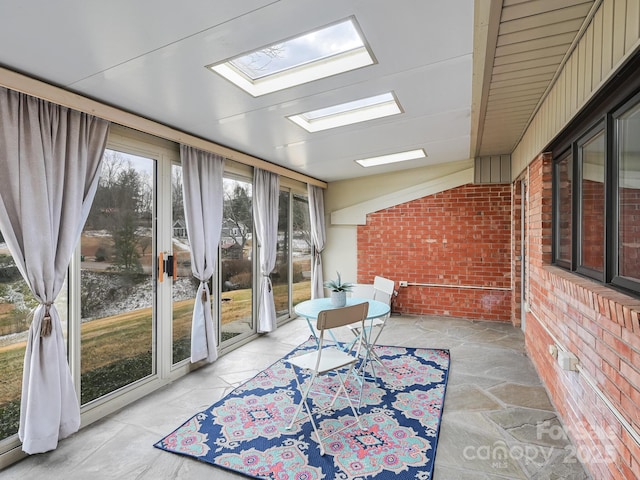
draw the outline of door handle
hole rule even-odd
[[[177,258],[173,254],[169,254],[166,258],[165,263],[165,269],[167,276],[171,278],[175,281],[177,278]]]
[[[164,253],[160,252],[158,256],[158,282],[162,283],[164,279],[164,266],[165,268]]]
[[[164,252],[160,252],[158,258],[158,282],[164,282],[164,274],[166,273],[168,277],[175,281],[177,278],[177,258],[172,254],[165,254]]]

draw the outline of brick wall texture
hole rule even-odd
[[[510,321],[512,307],[511,284],[511,185],[466,185],[367,215],[367,225],[359,226],[357,232],[358,254],[358,283],[372,283],[376,274],[398,281],[405,280],[411,283],[428,284],[432,286],[413,286],[398,288],[399,294],[393,306],[394,311],[406,314],[430,314],[489,320]]]
[[[550,157],[542,155],[529,166],[529,197],[527,219],[528,272],[527,283],[529,310],[526,319],[525,340],[528,353],[541,377],[575,447],[568,459],[579,459],[597,480],[640,478],[640,447],[607,405],[612,405],[636,432],[640,432],[640,326],[638,319],[640,301],[587,279],[550,265],[551,243],[551,207],[552,201],[551,180],[552,162]],[[549,345],[556,343],[576,355],[580,363],[579,372],[563,371],[554,357],[549,354]],[[601,258],[597,252],[588,260]],[[606,401],[596,393],[599,389]]]
[[[566,461],[581,461],[596,480],[640,479],[640,446],[623,424],[640,433],[640,301],[552,265],[552,158],[542,154],[513,185],[466,185],[367,215],[367,224],[358,227],[358,283],[372,283],[374,275],[432,285],[400,288],[393,310],[405,314],[425,315],[430,314],[520,323],[522,283],[527,297],[525,339],[527,351],[547,389],[550,397],[575,448],[564,452]],[[557,361],[549,352],[549,346],[557,342],[560,348],[576,354],[580,364],[578,372],[562,370]],[[602,208],[587,210],[593,235],[602,236]],[[624,250],[625,268],[633,272],[638,271],[637,248]],[[587,251],[583,262],[599,268],[604,250]],[[521,202],[525,180],[527,184],[524,226],[521,221]],[[636,208],[637,203],[626,193],[622,209]],[[623,225],[622,232],[635,238],[635,225]],[[524,281],[520,282],[523,266],[519,258],[523,253],[526,259]],[[616,417],[610,406],[622,415],[623,421]]]

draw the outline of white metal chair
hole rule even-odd
[[[375,352],[374,348],[385,326],[389,315],[380,318],[375,318],[367,321],[364,327],[355,324],[348,326],[353,334],[358,337],[364,348],[364,358],[362,363],[359,368],[361,376],[364,376],[367,366],[371,365],[373,378],[377,378],[375,371],[375,366],[371,362],[372,360],[384,367],[383,363]],[[372,299],[391,305],[392,300],[395,292],[395,281],[379,276],[375,276],[373,286],[369,291]]]
[[[318,316],[316,327],[319,332],[317,348],[313,351],[290,358],[286,360],[292,367],[298,390],[301,394],[301,400],[287,429],[291,429],[304,407],[318,440],[321,456],[326,452],[322,441],[356,424],[359,428],[363,428],[357,411],[346,387],[345,379],[354,372],[354,366],[358,359],[358,352],[354,355],[335,346],[324,346],[325,331],[335,328],[357,323],[363,328],[368,311],[368,303],[364,303],[346,307],[321,311]],[[320,415],[326,411],[332,411],[337,398],[346,398],[356,420],[323,437],[318,430],[314,415]],[[328,406],[322,408],[318,407],[313,409],[310,404],[310,395],[319,395],[326,394],[312,390],[316,377],[333,373],[339,381],[339,385]],[[300,382],[296,368],[311,374],[305,389]]]

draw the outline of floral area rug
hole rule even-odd
[[[377,381],[370,379],[365,382],[359,411],[365,430],[358,427],[346,400],[340,399],[335,403],[332,412],[316,418],[321,435],[337,429],[345,422],[354,422],[354,426],[346,429],[324,441],[326,454],[321,457],[312,424],[301,414],[291,430],[287,429],[300,398],[291,367],[281,359],[204,411],[196,414],[173,432],[155,444],[157,448],[184,455],[254,478],[302,480],[329,479],[351,480],[366,479],[383,480],[401,478],[431,479],[449,367],[449,352],[445,350],[379,346],[375,350],[386,368],[376,367]],[[335,391],[337,379],[325,376],[315,381],[327,392]],[[308,340],[284,358],[315,348],[314,340]],[[360,384],[352,376],[347,383],[347,388],[356,398],[360,391]],[[331,400],[325,397],[312,397],[321,408]],[[301,383],[307,377],[299,373]]]

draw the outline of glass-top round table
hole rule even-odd
[[[320,311],[338,308],[332,305],[330,298],[319,298],[301,302],[294,307],[294,310],[297,315],[310,319],[317,319],[318,315]],[[354,298],[347,298],[346,306],[350,306],[361,303],[368,302],[369,304],[367,319],[371,319],[386,316],[390,311],[390,306],[386,303],[371,299],[352,297]]]
[[[316,319],[321,311],[330,309],[341,308],[332,305],[330,298],[319,298],[305,301],[298,304],[293,308],[296,314],[306,319],[309,328],[314,338],[318,340],[317,333],[311,321]],[[371,321],[374,319],[388,315],[390,311],[390,305],[376,300],[356,297],[347,298],[346,306],[350,306],[366,302],[369,304],[368,313],[366,319]],[[348,351],[355,341],[341,347]],[[337,345],[341,345],[330,330],[329,333]],[[369,345],[368,332],[364,332],[365,334],[364,339],[367,345]],[[365,330],[371,330],[370,328]]]

